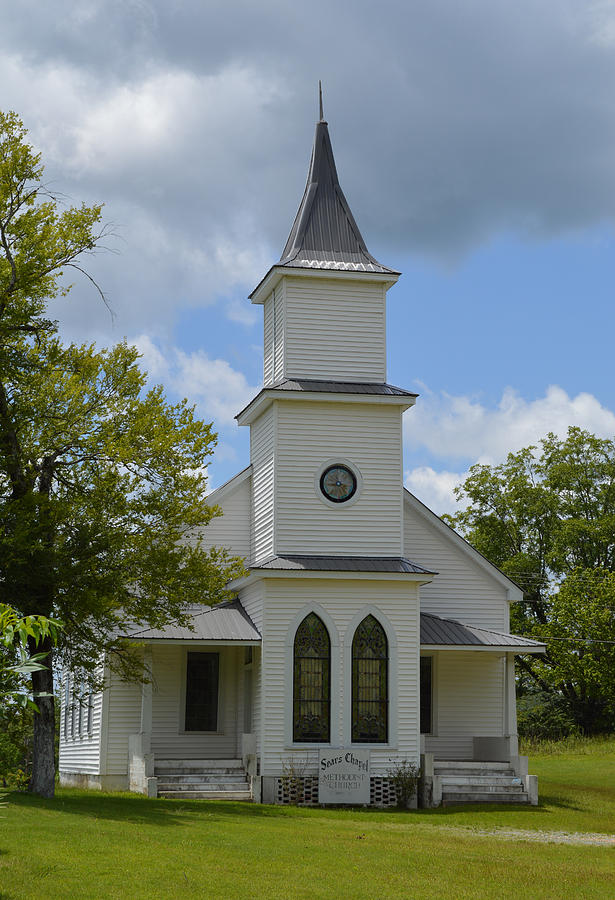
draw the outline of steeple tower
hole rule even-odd
[[[322,119],[317,123],[305,191],[280,260],[269,271],[251,295],[251,302],[264,305],[264,383],[266,387],[288,379],[300,379],[383,384],[386,380],[385,329],[386,292],[398,279],[399,273],[383,265],[369,252],[340,185],[326,120]]]
[[[416,395],[386,383],[385,307],[387,290],[399,276],[370,255],[339,184],[326,121],[318,121],[306,188],[281,260],[271,268],[252,295],[252,302],[264,305],[264,388],[237,417],[238,424],[251,426],[252,561],[258,563],[276,556],[293,555],[402,558],[402,412],[414,404]]]

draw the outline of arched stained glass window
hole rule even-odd
[[[374,616],[368,615],[357,627],[352,644],[352,741],[358,743],[385,743],[388,738],[388,642],[383,628]]]
[[[293,722],[293,740],[297,742],[330,742],[330,665],[331,655],[329,634],[322,620],[314,613],[310,613],[300,624],[295,635],[294,646]]]

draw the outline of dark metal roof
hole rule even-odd
[[[127,637],[141,641],[170,640],[239,642],[248,641],[252,642],[261,640],[261,636],[254,624],[238,600],[224,602],[212,607],[192,612],[192,629],[186,626],[169,625],[160,629],[144,629],[130,632]]]
[[[339,183],[327,123],[321,120],[317,123],[313,148],[305,191],[288,239],[278,265],[290,267],[343,270],[400,274],[382,265],[369,253]]]
[[[336,393],[360,395],[371,395],[394,396],[416,398],[418,394],[384,383],[346,382],[312,379],[285,379],[270,386],[266,386],[235,416],[236,420],[268,391],[281,392],[305,392]]]
[[[479,628],[452,620],[425,613],[420,614],[420,639],[421,645],[496,647],[503,648],[534,650],[544,650],[545,645],[538,641],[506,633],[502,633]]]
[[[251,567],[257,570],[310,571],[343,572],[372,572],[418,574],[436,574],[404,558],[370,557],[321,556],[293,555],[291,556],[273,556],[257,566]]]
[[[267,390],[286,391],[294,391],[342,393],[417,397],[418,394],[410,392],[398,387],[384,383],[345,382],[311,379],[285,379],[280,382],[266,388]]]

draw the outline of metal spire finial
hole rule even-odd
[[[323,104],[321,80],[319,80],[319,101],[320,117],[320,121],[323,122],[324,120]]]

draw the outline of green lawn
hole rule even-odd
[[[140,797],[61,790],[52,802],[21,794],[8,794],[5,808],[0,809],[0,900],[27,900],[31,898],[291,898],[464,898],[615,898],[615,848],[611,846],[568,846],[477,836],[472,829],[515,827],[520,829],[615,833],[615,741],[580,745],[563,751],[534,753],[531,769],[540,776],[541,804],[536,808],[469,808],[400,813],[357,810],[298,809],[212,802],[150,801]]]

